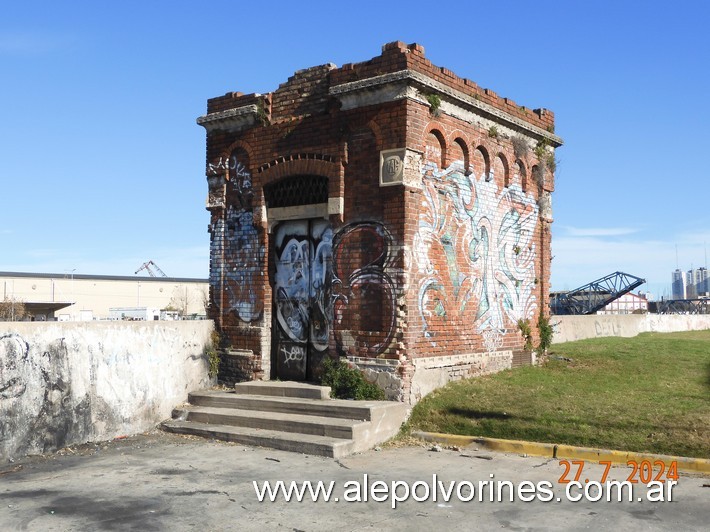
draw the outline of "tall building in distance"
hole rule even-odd
[[[686,299],[686,279],[685,272],[677,268],[672,274],[672,299]]]
[[[708,270],[704,267],[696,269],[692,269],[688,271],[687,280],[687,293],[693,293],[693,298],[706,297],[709,295],[708,278]]]
[[[672,299],[693,299],[710,297],[710,276],[706,267],[692,268],[686,272],[676,268],[672,273]]]

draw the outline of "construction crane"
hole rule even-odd
[[[581,287],[575,289],[571,291],[554,294],[550,302],[551,312],[556,315],[583,315],[593,314],[615,300],[646,282],[644,279],[622,272],[615,272]]]
[[[163,278],[168,276],[151,260],[148,261],[142,264],[135,272],[136,275],[143,270],[147,270],[148,274],[152,277],[157,277],[153,270],[154,268]]]

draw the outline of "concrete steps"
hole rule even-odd
[[[297,435],[276,431],[224,425],[212,425],[204,423],[177,421],[164,422],[163,428],[171,432],[195,435],[243,444],[270,448],[293,452],[338,458],[352,453],[353,441],[349,440],[302,434]]]
[[[358,432],[358,428],[367,427],[367,422],[351,419],[314,416],[310,415],[284,413],[280,412],[260,411],[258,416],[254,415],[255,410],[245,410],[230,408],[194,406],[187,409],[176,409],[173,413],[173,419],[176,419],[214,425],[227,425],[305,434],[331,437],[345,439],[353,439]]]
[[[255,381],[236,385],[233,391],[206,390],[190,393],[188,406],[177,408],[173,411],[173,419],[163,422],[162,429],[172,432],[195,435],[259,446],[336,458],[368,449],[396,435],[407,414],[407,407],[402,403],[383,401],[354,401],[329,399],[329,387],[292,382]]]
[[[319,399],[323,400],[330,399],[330,387],[290,381],[253,381],[249,382],[240,383],[234,387],[235,394],[283,397],[294,397],[308,399]]]

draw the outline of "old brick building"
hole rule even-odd
[[[329,64],[298,71],[275,91],[264,95],[232,93],[208,100],[207,114],[197,120],[207,130],[208,209],[211,213],[210,312],[229,347],[222,362],[226,373],[237,379],[312,379],[324,356],[345,356],[385,389],[390,398],[412,402],[449,380],[510,368],[514,357],[523,356],[524,341],[517,324],[522,319],[534,324],[539,312],[545,312],[549,282],[551,204],[555,150],[562,142],[554,133],[554,116],[549,110],[530,110],[428,62],[420,45],[385,44],[381,55],[362,63],[336,66]]]

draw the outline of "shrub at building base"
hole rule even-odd
[[[216,379],[219,373],[220,363],[220,355],[218,350],[220,346],[221,337],[217,331],[212,331],[210,338],[210,342],[207,346],[206,344],[204,353],[207,357],[209,361],[209,370],[208,374],[211,379]]]
[[[538,319],[538,326],[540,342],[538,348],[538,352],[541,354],[545,354],[550,346],[551,346],[554,332],[549,317],[545,316],[541,313]]]
[[[331,387],[331,397],[342,399],[369,400],[385,400],[385,392],[375,384],[367,382],[362,374],[357,368],[353,368],[339,359],[334,359],[326,358],[323,363],[323,371],[321,379],[322,385]]]

